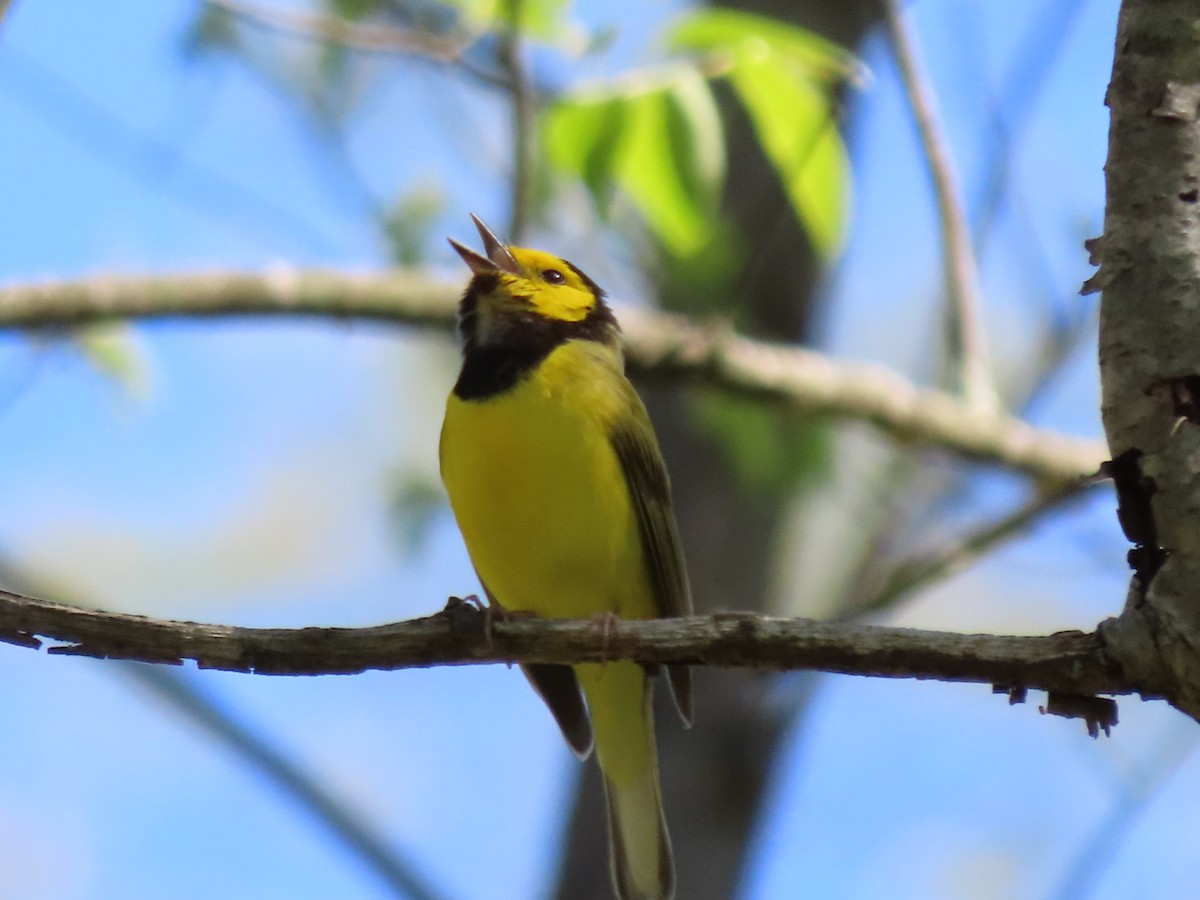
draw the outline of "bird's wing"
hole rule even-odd
[[[579,681],[572,667],[567,665],[537,663],[533,664],[522,664],[520,668],[553,715],[564,737],[575,755],[584,760],[592,751],[594,740],[592,728]]]
[[[552,664],[522,664],[520,669],[551,712],[571,749],[581,759],[587,758],[593,748],[594,738],[590,720],[580,684],[571,666]],[[503,607],[477,573],[490,605],[501,616],[505,615]]]
[[[621,466],[635,512],[659,614],[663,617],[686,616],[692,614],[692,599],[679,536],[672,505],[668,474],[644,405],[630,386],[629,391],[633,414],[627,422],[616,421],[610,433],[610,439]],[[668,665],[668,675],[676,705],[685,724],[690,726],[692,719],[691,678],[688,666]]]

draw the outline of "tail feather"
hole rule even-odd
[[[619,789],[607,777],[604,782],[608,813],[611,873],[620,900],[669,900],[673,897],[675,880],[671,845],[662,808],[657,772],[655,768],[644,783]]]
[[[619,900],[670,900],[674,892],[674,871],[671,847],[663,811],[651,701],[654,681],[639,664],[628,662],[619,662],[602,665],[583,665],[576,668],[592,714],[596,753],[604,780],[608,819],[612,876]]]

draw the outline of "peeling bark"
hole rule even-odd
[[[1196,399],[1200,376],[1200,111],[1200,10],[1192,0],[1126,0],[1120,13],[1113,73],[1106,100],[1111,110],[1104,237],[1090,246],[1102,269],[1088,286],[1102,288],[1100,357],[1103,389],[1103,416],[1114,464],[1122,525],[1135,547],[1129,558],[1134,571],[1125,614],[1102,627],[1109,647],[1132,680],[1200,718],[1200,418]]]

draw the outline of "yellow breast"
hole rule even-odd
[[[591,341],[570,341],[556,348],[531,375],[507,392],[482,400],[463,401],[452,395],[448,400],[440,447],[441,469],[453,510],[478,575],[500,604],[511,610],[527,610],[546,617],[585,618],[608,610],[631,619],[651,616],[655,610],[638,529],[621,466],[609,439],[609,424],[621,414],[626,395],[619,387],[622,376],[615,354]]]

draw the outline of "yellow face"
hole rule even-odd
[[[543,251],[513,247],[508,249],[519,266],[520,274],[513,274],[503,271],[497,272],[501,286],[511,296],[532,305],[538,314],[550,319],[568,322],[579,322],[586,318],[599,301],[596,287],[570,263]]]

